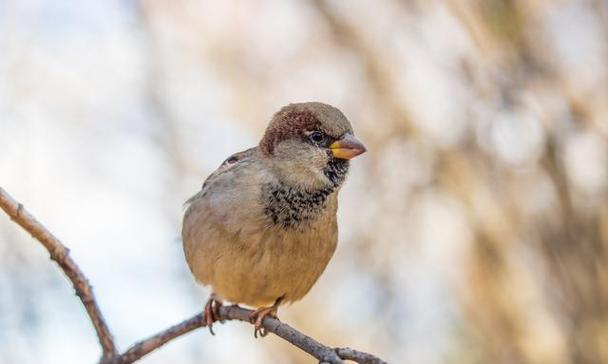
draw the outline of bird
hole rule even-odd
[[[187,200],[182,227],[182,236],[185,259],[195,280],[204,285],[211,286],[212,292],[203,312],[206,325],[214,335],[212,326],[219,318],[219,309],[225,301],[254,308],[249,320],[255,325],[254,337],[267,335],[262,323],[266,316],[277,317],[279,305],[296,302],[306,295],[324,271],[336,249],[338,239],[337,212],[339,191],[347,175],[350,160],[366,151],[364,144],[355,137],[351,123],[338,108],[320,102],[291,103],[274,114],[257,146],[231,155],[206,179],[200,191]]]

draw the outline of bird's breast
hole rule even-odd
[[[308,292],[324,270],[335,251],[337,240],[336,220],[334,216],[327,215],[309,223],[308,228],[304,230],[277,226],[246,236],[242,235],[237,238],[231,248],[225,249],[222,255],[215,263],[215,277],[212,283],[216,292],[228,300],[256,307],[270,305],[279,297],[283,297],[285,302],[298,300]]]
[[[335,188],[330,186],[312,191],[296,187],[289,186],[279,182],[265,184],[262,188],[261,193],[261,200],[263,201],[264,213],[274,224],[286,229],[294,229],[305,230],[312,226],[315,221],[328,213],[327,209],[331,209],[333,207],[328,205],[328,197],[334,192]]]

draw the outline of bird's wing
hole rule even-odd
[[[267,174],[255,154],[254,148],[234,155],[229,158],[215,171],[208,178],[200,192],[191,198],[183,219],[182,236],[186,259],[196,278],[203,283],[213,283],[214,267],[218,259],[233,249],[239,249],[240,245],[247,243],[254,244],[256,234],[264,225],[265,216],[259,200],[260,196],[260,187]]]
[[[202,186],[201,190],[191,197],[183,204],[185,208],[198,198],[202,197],[206,190],[210,182],[217,178],[221,175],[241,164],[251,158],[255,153],[258,147],[254,147],[243,151],[235,153],[222,162],[218,168],[206,178]]]

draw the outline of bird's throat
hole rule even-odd
[[[328,179],[334,188],[338,188],[344,181],[348,172],[349,166],[349,161],[341,159],[331,158],[328,162],[324,170],[323,169],[324,174]]]
[[[330,186],[312,191],[290,186],[283,183],[268,184],[263,187],[262,192],[266,215],[274,224],[284,228],[299,228],[308,226],[309,224],[323,214],[326,208],[328,197],[336,191],[336,187]]]
[[[330,196],[337,191],[346,178],[349,166],[349,161],[337,159],[331,158],[322,172],[329,181],[322,188],[312,189],[308,187],[293,185],[284,181],[280,181],[266,184],[262,189],[262,199],[264,202],[265,214],[274,224],[286,228],[304,228],[324,213],[327,206],[327,201]]]

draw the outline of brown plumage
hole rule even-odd
[[[364,152],[365,148],[354,136],[350,123],[340,111],[332,106],[316,102],[287,105],[274,115],[258,147],[252,148],[229,157],[205,182],[201,191],[191,198],[184,217],[182,235],[186,259],[195,278],[201,283],[211,285],[214,293],[205,310],[207,322],[210,326],[215,319],[214,311],[223,300],[258,308],[254,316],[257,334],[265,315],[274,315],[279,304],[299,300],[307,293],[324,270],[335,250],[337,242],[337,194],[348,170],[348,159]]]

